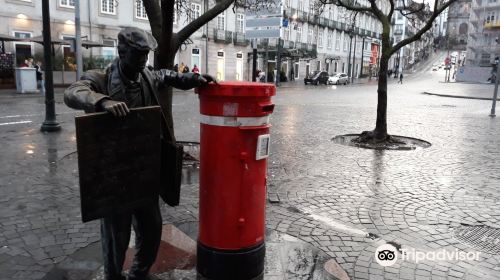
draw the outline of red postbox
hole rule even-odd
[[[265,216],[267,159],[269,153],[270,138],[269,131],[270,125],[269,118],[275,107],[270,98],[276,94],[275,86],[270,84],[243,82],[222,82],[218,85],[212,84],[198,90],[200,102],[200,184],[199,229],[197,252],[197,271],[204,277],[210,279],[226,279],[237,280],[252,279],[263,274],[265,254]]]

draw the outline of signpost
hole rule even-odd
[[[160,118],[160,110],[158,106],[131,109],[130,115],[120,120],[108,113],[96,113],[75,117],[79,170],[82,221],[85,222],[126,211],[135,207],[151,203],[157,203],[160,184]]]
[[[246,39],[252,39],[254,42],[252,47],[253,49],[253,78],[256,73],[257,47],[256,41],[257,39],[276,38],[278,39],[276,60],[276,86],[279,86],[281,65],[280,61],[281,43],[281,25],[288,25],[288,21],[284,22],[281,1],[277,0],[269,0],[274,3],[267,3],[257,6],[249,0],[249,5],[252,9],[247,9],[245,13],[245,35]]]

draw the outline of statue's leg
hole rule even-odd
[[[134,210],[132,222],[136,236],[136,252],[133,264],[129,273],[129,280],[144,279],[147,275],[156,258],[161,239],[162,223],[161,215],[158,203],[153,203],[151,204]]]
[[[105,278],[107,280],[125,280],[125,276],[122,276],[122,271],[126,250],[127,250],[130,238],[131,222],[132,219],[130,214],[123,214],[111,216],[101,219],[101,239],[103,254]]]

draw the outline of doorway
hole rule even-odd
[[[217,80],[222,81],[226,80],[225,79],[225,53],[223,50],[219,50],[217,53],[217,72],[216,76]]]

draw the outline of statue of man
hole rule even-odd
[[[164,69],[157,71],[151,71],[146,65],[149,52],[156,49],[157,43],[153,36],[147,32],[138,28],[128,27],[121,30],[118,35],[118,49],[119,57],[106,69],[105,73],[92,71],[85,73],[80,80],[68,87],[65,92],[64,101],[69,107],[90,112],[107,111],[117,117],[125,117],[129,112],[129,108],[134,108],[154,105],[158,105],[158,88],[169,85],[182,89],[189,89],[202,86],[215,81],[211,76],[205,74],[201,75],[197,73],[181,73]],[[136,254],[131,268],[128,275],[128,280],[139,280],[148,279],[149,270],[155,260],[161,239],[162,219],[158,203],[141,207],[132,210],[128,213],[123,213],[110,216],[101,219],[101,239],[103,252],[105,280],[125,280],[122,271],[126,251],[128,247],[132,225],[136,235]]]

